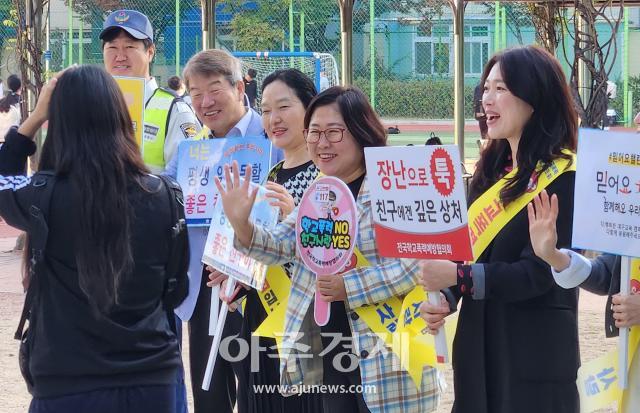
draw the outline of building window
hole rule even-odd
[[[450,45],[447,43],[434,43],[434,73],[441,74],[449,74],[449,59]]]
[[[465,26],[464,62],[465,75],[480,75],[486,62],[488,61],[489,55],[489,33],[488,26],[484,25],[480,25],[476,26]]]
[[[432,75],[432,52],[431,48],[433,43],[427,42],[415,42],[415,69],[416,73],[423,75]]]
[[[450,24],[435,24],[433,25],[421,25],[416,28],[414,44],[414,69],[417,75],[451,75],[451,70],[450,64],[451,58],[451,35]]]
[[[487,42],[465,42],[464,49],[464,60],[465,74],[481,74],[485,63],[488,61],[489,45]]]
[[[415,70],[417,74],[422,75],[432,75],[430,74],[447,75],[450,73],[450,45],[446,43],[416,42],[415,45]]]

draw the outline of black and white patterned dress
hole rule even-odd
[[[280,394],[260,393],[254,392],[254,385],[278,385],[280,381],[278,354],[275,341],[270,338],[260,337],[259,344],[262,349],[258,358],[258,371],[251,372],[250,357],[244,360],[244,369],[249,372],[249,413],[287,413],[295,411],[297,413],[319,413],[323,412],[321,394],[317,393],[304,394],[300,396],[284,398]],[[284,160],[272,167],[267,179],[282,185],[292,196],[296,206],[300,201],[305,191],[316,178],[319,173],[318,168],[310,161],[292,168],[284,168]],[[265,319],[267,315],[256,290],[248,291],[240,336],[250,343],[251,335]],[[285,270],[289,275],[289,264],[284,264]]]
[[[268,180],[275,182],[283,186],[293,197],[295,205],[297,206],[306,190],[316,178],[319,173],[318,169],[312,161],[309,161],[301,165],[291,168],[283,168],[284,161],[281,161],[272,168],[268,176]]]

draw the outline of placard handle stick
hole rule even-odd
[[[209,336],[214,336],[217,324],[217,321],[219,317],[219,304],[220,298],[219,300],[220,285],[215,285],[217,286],[211,287],[211,297],[209,321]]]
[[[620,328],[618,349],[619,359],[619,366],[618,367],[620,379],[619,384],[620,389],[626,389],[628,386],[628,368],[629,346],[629,328]],[[624,255],[621,259],[621,278],[620,291],[621,295],[628,295],[630,292],[630,286],[631,258]]]
[[[328,322],[330,318],[331,303],[326,302],[321,299],[321,295],[316,288],[314,306],[314,320],[318,326],[325,326]],[[317,279],[317,273],[316,276]]]
[[[202,384],[202,389],[208,392],[211,383],[212,375],[219,350],[222,333],[228,312],[228,304],[223,301],[219,314],[214,335]],[[235,289],[236,282],[233,278],[229,277],[226,285],[225,296],[230,297]]]
[[[434,338],[435,342],[437,361],[440,363],[448,363],[449,361],[448,350],[447,346],[446,333],[443,325],[442,327],[438,328],[438,332]],[[429,291],[428,294],[429,303],[438,307],[441,303],[441,297],[439,291]]]

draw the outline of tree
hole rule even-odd
[[[125,8],[138,11],[146,15],[151,21],[154,31],[154,38],[158,39],[167,26],[175,23],[175,0],[127,0],[126,4],[120,0],[65,0],[67,5],[71,2],[73,10],[81,16],[84,21],[91,23],[102,22],[107,13],[120,9]]]
[[[261,19],[258,13],[243,13],[235,16],[231,22],[231,26],[236,38],[236,46],[238,50],[248,51],[251,50],[276,50],[280,48],[284,38],[284,34],[282,30]]]
[[[17,11],[13,6],[12,2],[3,2],[0,5],[0,68],[4,66],[8,60],[7,55],[8,49],[12,44],[15,49],[15,40],[16,32],[15,28],[17,24]]]
[[[248,3],[244,0],[227,0],[223,3],[225,12],[233,15],[230,25],[233,31],[236,43],[236,48],[242,50],[280,50],[284,37],[283,27],[289,27],[285,24],[288,20],[288,0],[263,0],[253,3]]]
[[[556,0],[548,0],[541,3],[533,3],[528,5],[531,16],[532,22],[536,30],[536,39],[538,43],[551,53],[555,55],[559,40],[557,29],[561,24],[560,15],[560,3]]]
[[[523,45],[522,27],[531,27],[532,22],[529,5],[517,2],[502,2],[501,5],[505,9],[506,19],[506,23],[508,30],[516,36],[519,45]],[[485,9],[485,13],[489,15],[496,15],[495,3],[491,2],[483,3]]]
[[[566,34],[573,41],[574,55],[569,57],[564,52],[566,61],[571,65],[571,71],[570,82],[583,127],[597,128],[602,127],[608,104],[607,87],[607,81],[615,63],[617,55],[617,36],[619,27],[624,15],[624,2],[620,1],[618,7],[611,1],[594,4],[592,0],[574,0],[573,14],[566,19],[562,19],[564,25],[563,36]],[[600,25],[608,25],[611,34],[607,37],[599,36],[596,23]],[[585,68],[587,73],[584,79],[579,79],[579,70],[581,66]],[[570,23],[574,27],[572,32],[569,27]]]
[[[44,29],[46,20],[45,11],[48,5],[48,0],[12,0],[16,15],[15,27],[16,31],[16,60],[20,68],[22,83],[23,95],[28,97],[23,99],[22,110],[23,118],[27,116],[30,109],[29,105],[35,104],[45,80],[45,73],[43,61],[43,56],[45,33]]]

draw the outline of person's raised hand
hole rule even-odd
[[[281,216],[283,219],[291,213],[295,207],[295,203],[293,198],[289,192],[287,191],[285,187],[277,183],[271,181],[266,183],[266,188],[270,191],[265,196],[271,199],[270,205],[275,206],[280,208]]]
[[[215,177],[214,181],[219,192],[225,214],[231,225],[239,242],[245,247],[249,247],[253,233],[253,225],[249,222],[249,217],[257,195],[258,187],[250,188],[251,176],[251,166],[247,164],[244,180],[240,181],[238,162],[234,160],[231,169],[228,164],[224,166],[225,182],[224,188],[219,178]]]
[[[550,198],[544,189],[532,202],[527,205],[527,209],[529,222],[529,232],[532,245],[535,254],[558,271],[566,269],[570,263],[570,257],[560,251],[556,247],[558,238],[557,235],[556,222],[558,214],[558,199],[554,193]]]
[[[39,94],[37,103],[31,115],[35,117],[43,122],[48,119],[48,115],[51,97],[59,79],[66,71],[61,71],[52,77],[42,88]]]
[[[27,119],[19,126],[18,131],[21,134],[30,138],[33,138],[39,129],[48,119],[51,97],[58,81],[61,76],[65,73],[67,69],[65,69],[52,77],[42,88],[39,94],[36,106]]]
[[[551,256],[556,248],[557,242],[557,238],[556,221],[558,213],[558,202],[555,193],[550,199],[545,189],[540,194],[533,199],[527,206],[529,222],[529,230],[531,242],[536,255],[544,260]]]

